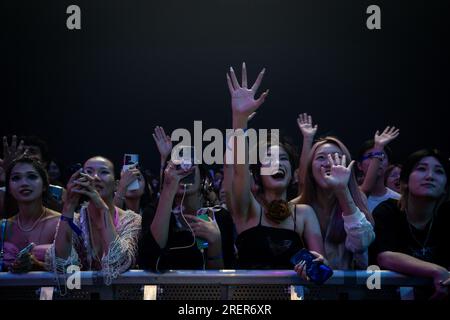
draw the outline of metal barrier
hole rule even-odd
[[[204,300],[291,300],[366,299],[411,299],[411,287],[431,285],[431,279],[421,278],[414,278],[388,271],[334,271],[334,275],[323,285],[319,286],[301,279],[294,271],[288,270],[229,270],[207,271],[170,271],[163,273],[156,273],[140,270],[131,270],[119,276],[110,286],[105,286],[101,273],[89,271],[78,272],[80,288],[69,290],[66,286],[67,276],[60,275],[57,279],[53,273],[45,272],[32,272],[24,274],[0,273],[0,300],[17,299],[50,299],[59,300],[63,299],[78,300],[102,299],[133,300]],[[377,290],[377,280],[379,285]],[[74,274],[69,277],[78,275]]]

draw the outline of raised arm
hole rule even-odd
[[[245,63],[242,64],[242,85],[239,84],[234,71],[230,66],[230,73],[226,76],[231,97],[233,128],[235,131],[239,129],[246,131],[249,116],[255,112],[264,101],[269,91],[264,92],[258,99],[254,98],[264,75],[265,69],[261,71],[252,87],[248,89],[247,82],[247,73]],[[228,144],[232,150],[227,149],[227,153],[235,151],[233,155],[232,193],[231,195],[233,214],[235,219],[246,221],[249,219],[248,214],[250,204],[253,198],[250,187],[250,180],[249,165],[248,161],[244,161],[244,164],[238,164],[238,153],[245,151],[247,154],[248,147],[245,139],[232,137]]]
[[[384,158],[379,154],[384,152],[384,148],[392,141],[397,138],[399,134],[399,130],[394,127],[387,126],[381,134],[377,131],[374,137],[374,144],[373,153],[378,153],[378,155],[374,155],[369,157],[368,161],[370,162],[368,169],[363,182],[360,188],[366,195],[370,195],[375,187],[377,179],[377,172]]]
[[[164,170],[165,165],[172,150],[172,142],[170,138],[165,132],[164,128],[160,126],[156,126],[153,135],[152,133],[153,139],[154,139],[160,154],[160,190],[162,186],[162,181]]]
[[[150,228],[153,237],[161,249],[166,247],[168,239],[170,219],[173,203],[179,187],[180,180],[194,171],[196,167],[193,167],[187,171],[181,168],[177,170],[175,164],[169,162],[164,173],[164,185],[162,189],[156,212],[152,222],[150,226],[143,226],[143,228]]]
[[[121,177],[118,184],[117,190],[114,196],[114,205],[120,208],[123,208],[127,191],[128,186],[134,181],[139,178],[140,174],[140,170],[136,168],[137,164],[135,164],[131,166],[126,170],[121,172]]]
[[[345,154],[341,160],[336,153],[333,158],[332,154],[327,156],[331,165],[331,169],[329,174],[326,174],[325,168],[321,168],[322,174],[330,187],[331,187],[336,197],[341,208],[344,222],[344,227],[347,234],[345,244],[347,249],[354,253],[358,253],[365,252],[373,241],[375,237],[373,227],[366,217],[356,205],[349,188],[348,185],[354,163],[354,159],[347,167]]]
[[[298,126],[302,134],[303,138],[302,149],[300,158],[299,162],[298,173],[298,179],[299,183],[298,188],[298,195],[300,195],[302,191],[303,185],[303,181],[302,177],[306,171],[306,166],[311,149],[313,144],[314,138],[318,128],[318,125],[313,126],[312,117],[306,113],[298,115],[297,122]]]

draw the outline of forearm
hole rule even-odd
[[[155,240],[162,249],[167,245],[169,228],[172,206],[175,196],[176,191],[171,190],[170,186],[165,186],[162,191],[156,212],[153,220],[150,227],[150,230]]]
[[[55,237],[55,251],[56,257],[63,259],[67,259],[70,255],[72,248],[72,233],[73,231],[68,222],[61,220],[58,227],[57,233]],[[74,214],[74,207],[64,207],[62,214],[62,216],[66,217],[73,220]]]
[[[350,251],[354,253],[362,253],[367,252],[368,248],[375,238],[375,233],[372,225],[367,219],[365,215],[357,207],[356,210],[352,215],[343,216],[344,222],[344,228],[346,232],[345,247]]]
[[[301,154],[299,162],[298,173],[298,193],[299,195],[302,191],[303,185],[303,178],[304,174],[306,171],[306,167],[308,162],[308,158],[313,144],[313,138],[311,137],[303,137],[303,142]]]
[[[441,272],[445,272],[445,268],[441,266],[418,259],[406,254],[402,253],[389,251],[378,253],[377,260],[378,263],[381,268],[390,270],[402,273],[420,277],[434,277]]]
[[[342,211],[344,216],[349,215],[351,215],[356,212],[357,208],[351,194],[349,189],[346,185],[345,188],[335,191],[335,194],[338,200],[338,202]]]
[[[365,193],[366,195],[370,195],[372,193],[377,181],[377,173],[380,167],[381,163],[381,161],[377,158],[373,158],[369,159],[370,163],[362,184],[360,187],[361,191]]]
[[[160,177],[159,175],[160,180],[158,181],[160,181],[159,185],[160,189],[159,191],[161,192],[163,184],[164,171],[168,156],[165,156],[161,155],[160,160]]]
[[[224,268],[223,257],[222,248],[220,238],[218,242],[217,240],[217,243],[210,244],[210,245],[207,250],[207,265],[208,269],[222,269]]]
[[[232,152],[233,158],[233,162],[231,172],[231,193],[230,198],[232,201],[233,214],[241,216],[245,216],[249,206],[250,196],[251,192],[250,187],[250,176],[248,159],[247,154],[248,147],[246,142],[245,137],[239,137],[233,136],[228,144],[232,145],[232,150],[227,150],[227,152]],[[247,117],[239,115],[233,115],[233,130],[244,129],[247,127]],[[238,159],[243,156],[245,158],[242,164],[242,159]]]

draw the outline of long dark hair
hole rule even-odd
[[[12,161],[6,170],[6,177],[5,182],[6,186],[5,203],[5,213],[4,211],[5,218],[9,218],[17,213],[18,209],[17,201],[13,197],[10,192],[9,183],[11,176],[12,171],[14,167],[18,164],[30,164],[37,172],[41,178],[43,182],[43,190],[42,197],[44,206],[48,199],[49,199],[49,195],[48,191],[49,187],[49,181],[47,173],[42,163],[35,158],[31,157],[25,155],[17,158]]]

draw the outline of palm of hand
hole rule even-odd
[[[388,134],[383,133],[383,134],[375,136],[375,142],[381,145],[387,145],[390,141],[394,139],[394,137]]]
[[[383,146],[385,146],[393,140],[399,135],[399,130],[394,127],[389,127],[389,126],[385,128],[385,130],[380,134],[378,130],[375,134],[374,140],[376,144]]]
[[[351,171],[350,169],[345,167],[341,165],[332,165],[331,170],[329,175],[325,175],[325,178],[327,182],[330,186],[334,188],[338,188],[345,187],[348,183],[350,177]]]
[[[158,143],[158,148],[160,152],[160,154],[164,155],[168,155],[172,149],[172,144],[170,140],[168,141],[170,142],[161,141],[159,145]]]
[[[239,88],[233,92],[232,97],[232,106],[233,110],[247,114],[250,114],[255,111],[258,107],[257,102],[254,98],[254,94],[251,89],[243,88]]]
[[[314,136],[316,134],[317,128],[318,127],[313,127],[311,124],[307,123],[305,124],[301,124],[299,125],[300,129],[301,130],[303,135],[308,136]]]

